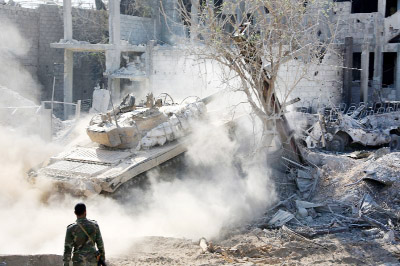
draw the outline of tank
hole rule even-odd
[[[92,142],[69,149],[53,157],[46,163],[29,173],[29,178],[33,183],[39,178],[50,179],[60,190],[70,192],[76,195],[85,195],[96,194],[104,192],[112,193],[124,183],[157,166],[185,152],[192,123],[200,119],[205,119],[207,111],[206,104],[210,101],[206,98],[202,100],[197,98],[189,103],[176,104],[171,101],[167,101],[167,97],[154,99],[153,95],[149,94],[144,102],[137,104],[134,95],[128,94],[123,100],[119,106],[106,113],[94,115],[86,130]]]

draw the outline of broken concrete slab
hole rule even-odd
[[[278,210],[272,218],[268,223],[271,226],[276,227],[280,227],[288,222],[294,218],[294,215],[291,213],[287,211],[282,210]]]
[[[300,178],[296,178],[296,183],[299,190],[299,191],[303,193],[309,191],[312,187],[313,185],[313,181],[309,179]]]
[[[313,179],[312,175],[310,171],[302,170],[303,169],[298,169],[297,171],[297,175],[299,178],[308,179]]]
[[[303,208],[307,209],[310,208],[314,208],[324,206],[324,204],[318,203],[307,202],[307,201],[296,200],[295,203],[297,208]]]
[[[366,180],[370,180],[375,181],[387,186],[393,185],[394,182],[397,182],[400,175],[400,153],[394,153],[389,155],[385,155],[377,160],[373,161],[369,165],[363,172],[367,174],[361,179]]]
[[[205,238],[201,238],[199,241],[199,245],[202,250],[203,254],[204,253],[208,250],[208,244],[206,239]]]
[[[323,213],[344,213],[349,207],[339,203],[326,203],[325,205],[316,207],[314,208],[316,212]]]

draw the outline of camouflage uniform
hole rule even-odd
[[[88,237],[78,224],[79,223],[86,231],[90,236],[94,242],[95,242],[100,253],[101,258],[104,260],[105,256],[104,246],[102,238],[99,227],[96,221],[83,218],[78,218],[75,223],[71,224],[67,228],[65,240],[64,255],[63,262],[64,260],[64,266],[68,266],[71,259],[71,253],[73,248],[73,254],[72,261],[74,266],[97,266],[96,253],[96,249],[92,241]]]

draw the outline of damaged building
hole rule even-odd
[[[218,83],[215,77],[204,77],[203,73],[212,73],[205,62],[193,62],[192,58],[184,54],[184,49],[177,46],[177,38],[190,38],[190,25],[185,25],[181,20],[178,9],[181,3],[177,0],[152,1],[149,6],[134,12],[130,10],[120,1],[109,1],[107,10],[97,10],[72,7],[70,1],[63,1],[63,6],[43,4],[34,9],[0,4],[0,20],[14,22],[31,44],[29,53],[19,60],[39,80],[43,87],[41,100],[50,100],[54,79],[55,100],[66,102],[82,101],[84,106],[90,105],[94,87],[110,88],[114,98],[119,100],[121,93],[141,90],[141,88],[156,90],[162,85],[162,91],[170,90],[181,91],[203,87],[216,88]],[[400,100],[400,58],[399,54],[400,16],[398,0],[381,0],[355,1],[335,0],[336,7],[332,19],[338,26],[336,41],[336,52],[325,55],[320,65],[311,70],[308,77],[299,83],[291,97],[301,97],[301,102],[296,105],[314,112],[324,106],[345,104],[346,108],[361,103],[370,103]],[[194,18],[201,3],[184,1],[184,5]],[[296,66],[288,61],[288,67],[283,74],[287,80],[291,79],[292,71]],[[223,5],[223,1],[215,1],[216,7]],[[67,116],[67,110],[59,110],[60,114]],[[178,79],[183,72],[188,79]]]
[[[344,40],[344,65],[349,70],[345,70],[343,81],[343,94],[344,102],[351,103],[381,101],[390,101],[399,100],[400,96],[400,63],[399,52],[400,47],[399,43],[400,31],[400,2],[391,0],[383,1],[340,1],[338,4],[338,10],[337,14],[347,18],[339,26],[344,29],[339,36]]]

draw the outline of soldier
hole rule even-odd
[[[75,205],[75,213],[77,217],[76,222],[68,226],[67,228],[65,240],[64,255],[63,259],[64,263],[64,266],[69,266],[71,258],[71,253],[73,248],[73,256],[72,258],[73,266],[97,266],[97,255],[99,255],[100,261],[105,261],[105,255],[104,246],[99,227],[96,221],[86,219],[86,206],[82,202]],[[99,254],[96,253],[95,242],[99,251]]]

